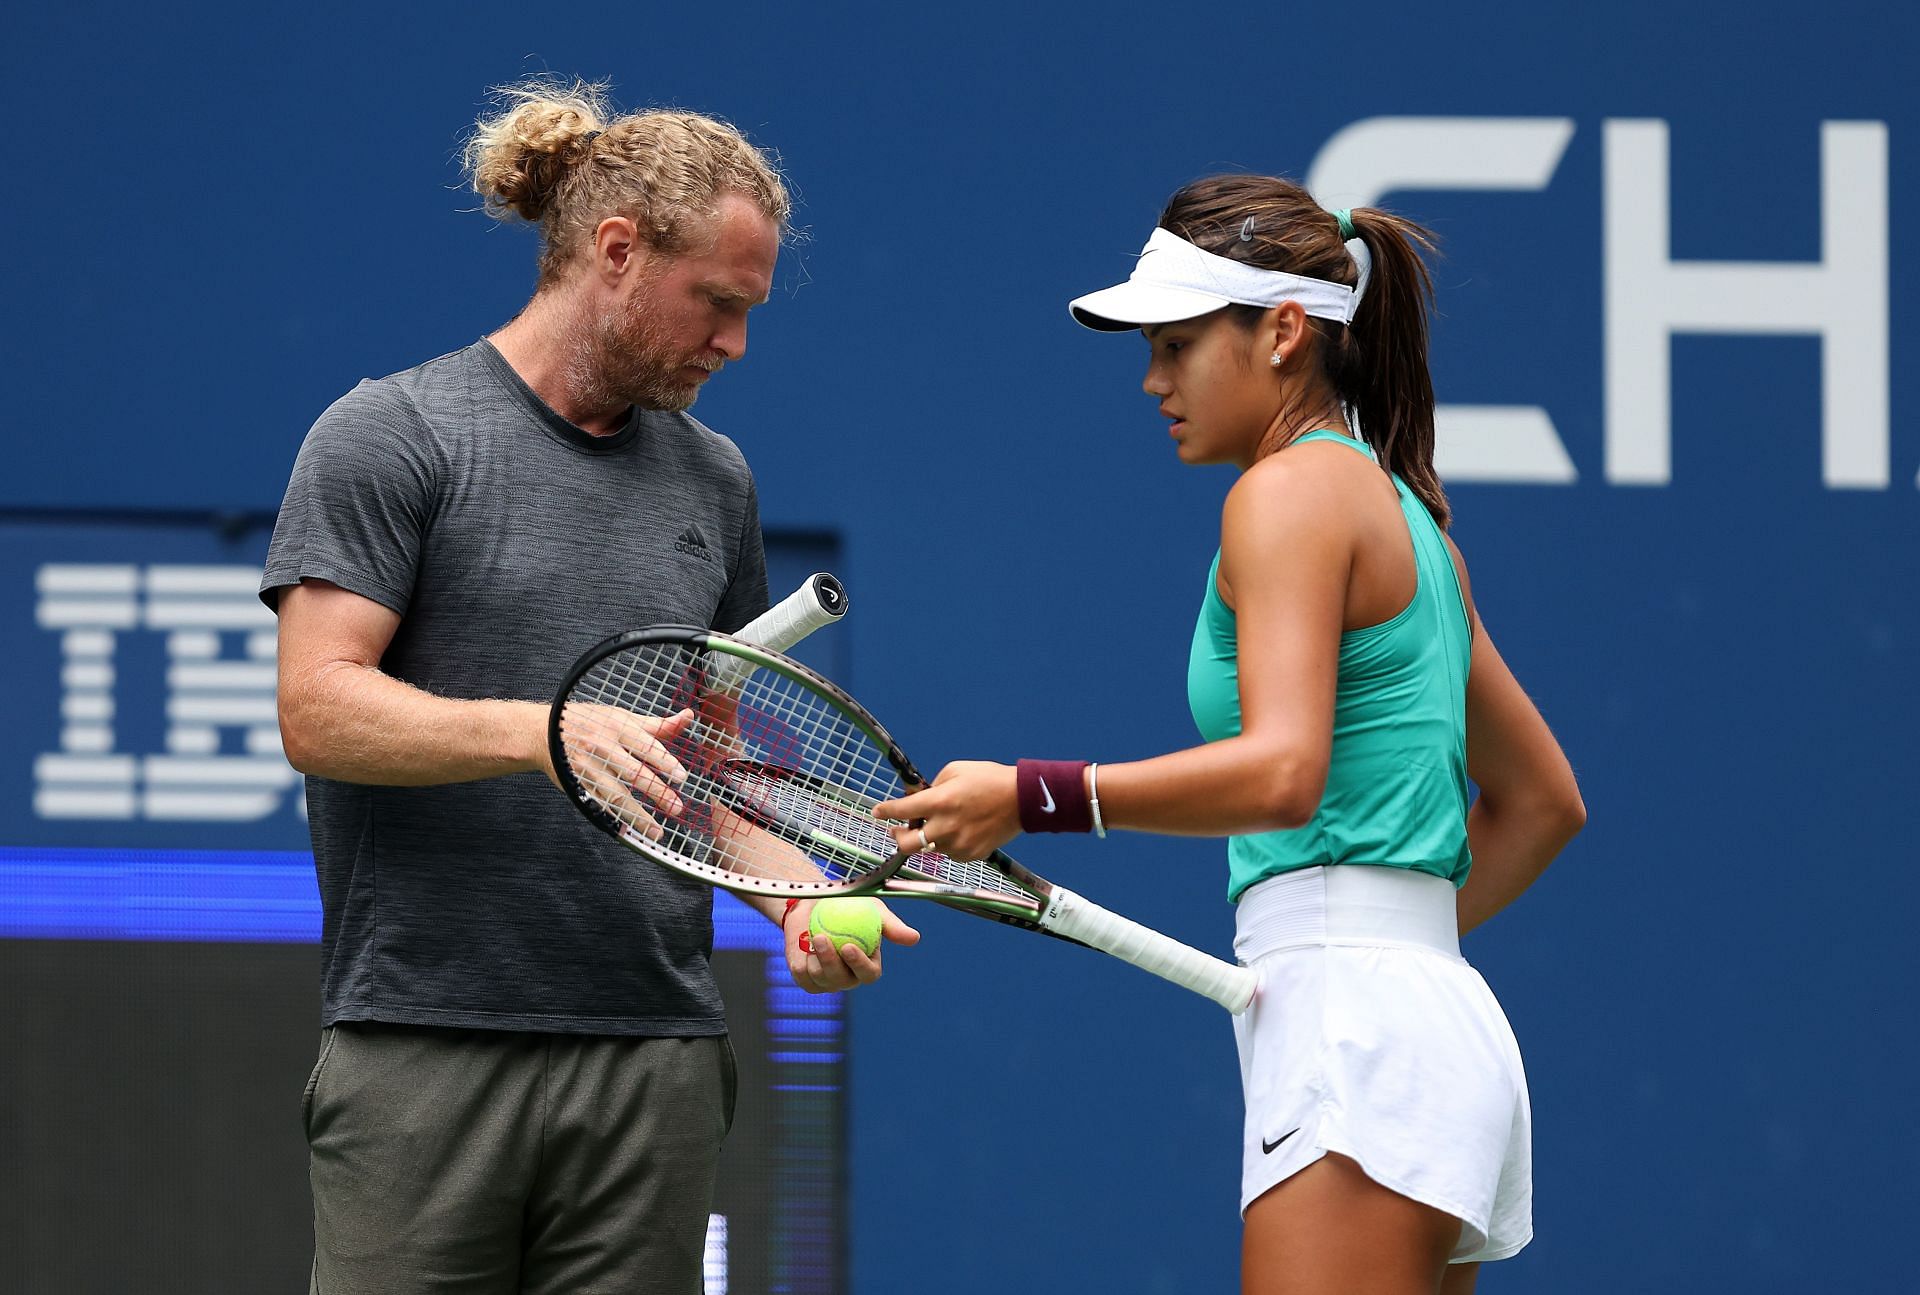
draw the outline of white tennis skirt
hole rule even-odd
[[[1260,987],[1252,1007],[1235,1022],[1245,1097],[1242,1207],[1331,1151],[1351,1158],[1382,1186],[1460,1218],[1464,1226],[1452,1262],[1492,1261],[1517,1253],[1531,1238],[1531,1115],[1521,1057],[1509,1024],[1486,982],[1459,954],[1454,887],[1446,879],[1389,867],[1344,865],[1287,872],[1251,887],[1238,902],[1235,950],[1241,962],[1260,970]]]

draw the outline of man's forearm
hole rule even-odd
[[[547,706],[532,701],[456,700],[435,696],[374,669],[342,662],[325,667],[290,691],[283,688],[280,706],[282,738],[289,761],[302,772],[343,781],[379,785],[429,785],[469,781],[526,771],[546,772],[545,737]]]

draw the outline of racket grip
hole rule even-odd
[[[1039,922],[1043,927],[1111,955],[1180,986],[1211,999],[1235,1015],[1243,1013],[1252,1002],[1257,984],[1257,973],[1202,952],[1089,901],[1071,891],[1055,886]]]
[[[845,614],[848,602],[844,588],[836,577],[825,572],[812,575],[792,593],[751,622],[734,633],[734,637],[761,647],[783,652],[797,644],[815,631],[835,621]],[[715,683],[722,687],[729,686],[751,669],[749,663],[734,657],[717,657],[714,662]]]

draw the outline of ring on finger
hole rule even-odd
[[[936,843],[930,840],[927,832],[924,826],[918,829],[921,848],[922,852],[933,852],[936,848]]]

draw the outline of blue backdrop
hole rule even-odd
[[[1467,943],[1512,1016],[1528,1060],[1537,1117],[1538,1241],[1483,1277],[1483,1290],[1896,1290],[1893,1229],[1912,1209],[1912,940],[1920,433],[1912,427],[1918,22],[1909,7],[1424,5],[1367,6],[614,7],[530,15],[521,4],[37,6],[9,15],[11,66],[0,95],[13,136],[0,339],[11,377],[0,509],[272,509],[312,417],[352,383],[460,346],[509,317],[531,288],[534,241],[474,213],[453,159],[486,86],[544,70],[612,79],[625,105],[669,102],[727,115],[785,159],[805,226],[753,326],[752,353],[697,408],[755,463],[769,525],[837,533],[854,612],[842,629],[857,689],[925,765],[958,756],[1142,756],[1193,740],[1182,697],[1183,657],[1229,476],[1180,468],[1139,382],[1144,346],[1075,329],[1064,300],[1123,275],[1170,189],[1216,168],[1312,172],[1330,202],[1373,190],[1442,233],[1436,384],[1456,410],[1445,460],[1480,607],[1581,772],[1592,824],[1536,892]],[[1113,962],[928,911],[926,940],[855,1001],[853,1263],[860,1294],[1066,1288],[1153,1292],[1231,1290],[1237,1266],[1237,1076],[1226,1018]],[[1117,839],[1017,847],[1040,870],[1218,951],[1231,932],[1218,843]]]

